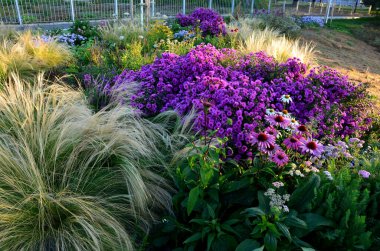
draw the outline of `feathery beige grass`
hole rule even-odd
[[[19,76],[26,78],[32,77],[40,71],[47,71],[55,69],[59,67],[67,66],[73,59],[73,56],[68,47],[55,41],[44,41],[41,37],[32,35],[30,31],[18,35],[17,39],[4,39],[0,45],[0,79],[5,79],[9,77],[12,72],[17,72]]]
[[[3,83],[3,90],[0,95],[0,250],[133,250],[134,246],[131,234],[135,235],[139,229],[145,229],[152,215],[149,208],[160,206],[169,207],[170,197],[166,191],[167,183],[155,172],[162,169],[161,157],[157,145],[165,140],[158,126],[136,117],[135,112],[126,106],[112,108],[95,114],[86,106],[82,93],[56,83],[49,83],[40,76],[32,84],[12,75],[9,81]]]
[[[247,54],[253,52],[263,51],[272,56],[279,62],[285,62],[289,58],[295,57],[299,58],[303,62],[310,65],[315,61],[315,55],[314,46],[310,43],[306,43],[302,44],[299,40],[291,40],[280,34],[276,31],[268,28],[263,29],[265,30],[253,30],[249,37],[245,38],[239,48],[240,51]]]

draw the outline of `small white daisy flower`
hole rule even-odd
[[[124,36],[120,36],[119,38],[120,40],[124,40],[126,38]]]
[[[281,101],[285,103],[288,103],[292,102],[292,98],[290,97],[291,96],[286,94],[281,96]]]
[[[138,36],[139,39],[143,39],[144,37],[141,35]]]
[[[267,108],[266,111],[267,116],[268,115],[272,115],[276,114],[276,111],[272,108]]]

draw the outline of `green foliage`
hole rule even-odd
[[[146,56],[144,58],[143,51],[143,45],[138,41],[134,42],[130,43],[132,44],[127,45],[123,55],[122,54],[121,62],[124,69],[137,70],[138,70],[144,65],[153,62],[153,58]]]
[[[90,21],[75,20],[73,24],[69,29],[70,32],[73,33],[81,35],[88,39],[98,38],[100,35],[97,26],[93,26],[88,22]]]
[[[146,40],[147,38],[147,50],[152,50],[153,48],[157,48],[158,44],[161,40],[166,41],[167,39],[171,39],[173,38],[173,34],[172,30],[163,22],[157,21],[148,29]]]
[[[261,24],[261,29],[270,28],[278,31],[282,34],[286,35],[287,37],[294,38],[298,37],[300,34],[300,27],[292,17],[275,15],[261,15],[260,18],[263,22]]]

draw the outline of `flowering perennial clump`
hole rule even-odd
[[[223,18],[216,12],[211,9],[203,8],[198,8],[189,15],[177,14],[177,20],[180,25],[184,27],[191,26],[194,28],[198,27],[202,32],[204,36],[209,35],[217,36],[221,34],[224,35],[226,34],[226,27]]]

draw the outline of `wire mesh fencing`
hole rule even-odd
[[[173,17],[179,13],[187,14],[200,7],[209,8],[213,9],[223,15],[232,15],[236,16],[253,15],[265,12],[271,12],[284,13],[294,15],[317,15],[324,16],[329,11],[330,15],[343,16],[363,15],[368,14],[369,9],[358,2],[359,0],[307,0],[309,1],[295,0],[0,0],[0,23],[9,24],[19,24],[69,22],[76,20],[102,20],[113,19],[136,18],[140,20],[147,18]],[[328,10],[329,2],[330,1],[330,7]]]

